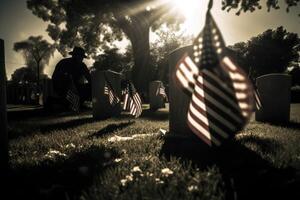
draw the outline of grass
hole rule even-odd
[[[99,121],[94,120],[88,111],[77,116],[65,114],[38,118],[30,118],[25,120],[9,122],[10,151],[10,172],[5,177],[7,181],[5,190],[11,199],[18,199],[27,197],[29,199],[205,199],[252,199],[260,197],[275,198],[284,196],[287,200],[290,195],[298,195],[300,162],[300,104],[292,104],[291,123],[283,125],[273,125],[252,121],[241,133],[237,135],[234,144],[224,151],[214,164],[204,166],[198,165],[202,158],[188,160],[173,156],[168,159],[160,155],[164,142],[164,138],[156,134],[152,136],[138,137],[132,140],[113,142],[108,140],[115,135],[127,137],[158,132],[160,128],[168,129],[168,112],[164,109],[152,114],[146,110],[142,118],[133,121],[123,117]],[[265,193],[260,196],[259,192]]]

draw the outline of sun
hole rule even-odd
[[[187,34],[193,34],[193,35],[197,34],[201,25],[201,15],[203,16],[205,5],[208,2],[205,0],[171,0],[171,1],[178,10],[184,15],[185,19],[185,21],[183,25],[183,29],[185,29]]]

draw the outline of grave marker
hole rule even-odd
[[[255,120],[260,121],[278,123],[285,123],[289,121],[290,115],[290,104],[291,96],[290,92],[291,86],[291,76],[286,74],[266,74],[268,75],[261,76],[256,79],[257,88],[261,98],[262,108],[255,113]]]
[[[176,84],[174,77],[175,77],[176,69],[176,65],[183,55],[185,53],[192,50],[192,46],[187,46],[178,49],[172,52],[169,56],[169,106],[169,117],[170,115],[169,124],[169,130],[172,134],[173,135],[182,135],[180,136],[194,135],[191,131],[189,127],[187,126],[186,119],[188,109],[190,101],[190,97],[181,90]]]
[[[208,161],[212,152],[210,147],[199,139],[190,129],[187,124],[187,118],[186,118],[189,106],[190,101],[190,97],[186,94],[177,86],[174,78],[176,71],[176,65],[178,62],[187,51],[192,51],[192,46],[188,46],[177,49],[170,54],[168,59],[169,65],[169,133],[165,137],[165,141],[162,148],[162,154],[168,157],[171,156],[178,156],[188,158],[198,158],[200,157]]]
[[[119,73],[108,70],[109,71],[103,71],[95,70],[91,72],[92,82],[92,97],[93,113],[93,117],[96,119],[105,119],[114,116],[119,115],[121,111],[121,107],[120,103],[112,107],[109,102],[107,95],[104,95],[104,87],[106,83],[106,79],[108,81],[111,86],[118,97],[121,97],[121,74]]]
[[[5,61],[4,40],[0,39],[0,169],[1,171],[8,168],[8,144],[7,125],[7,117],[6,96],[6,82]]]
[[[160,95],[157,95],[157,91],[160,86],[163,83],[160,81],[151,81],[149,85],[149,97],[150,109],[152,110],[156,110],[160,108],[165,108],[165,102],[164,98]]]

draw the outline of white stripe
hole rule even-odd
[[[194,115],[208,126],[209,126],[209,122],[207,118],[201,114],[198,110],[196,110],[192,104],[191,102],[190,104],[190,110]]]
[[[192,74],[197,75],[199,73],[199,69],[198,68],[195,64],[188,55],[185,59],[185,61],[191,69],[192,70]]]
[[[220,97],[225,100],[234,107],[238,109],[239,109],[235,102],[227,96],[224,92],[212,85],[207,81],[203,81],[203,76],[202,78],[199,74],[198,81],[203,84],[208,88],[211,90]]]
[[[232,80],[245,81],[246,80],[244,76],[239,73],[237,73],[229,72],[229,74]]]
[[[193,73],[190,71],[189,70],[183,63],[181,64],[180,64],[179,68],[180,68],[185,76],[188,80],[190,82],[194,84],[195,82],[195,80],[193,76]]]
[[[243,83],[233,83],[233,87],[236,89],[243,90],[247,89],[247,84]]]
[[[210,140],[211,140],[211,136],[210,132],[194,120],[191,116],[189,112],[188,113],[188,121],[198,130],[207,138]]]
[[[129,107],[127,105],[128,103],[128,95],[129,97],[128,92],[126,95],[125,93],[125,98],[123,108],[123,110],[125,110]]]
[[[177,70],[176,74],[177,76],[177,77],[184,88],[186,89],[191,93],[193,93],[193,88],[190,87],[186,79],[182,74],[181,71]]]
[[[237,68],[227,56],[223,58],[223,62],[226,64],[227,64],[228,67],[233,71],[237,70]]]
[[[243,111],[242,114],[244,117],[248,117],[249,116],[248,112]]]
[[[218,146],[222,143],[214,137],[210,135],[210,133],[204,128],[193,119],[190,115],[190,113],[188,113],[188,120],[191,125],[200,132],[207,138],[211,141],[216,145]]]
[[[213,79],[217,82],[218,82],[220,86],[228,92],[234,95],[234,91],[232,90],[228,87],[227,87],[225,83],[222,82],[224,81],[222,81],[216,76],[214,74],[207,70],[203,70],[203,73]]]
[[[246,103],[243,103],[239,102],[239,105],[241,109],[248,109],[249,107],[250,106]]]
[[[215,105],[221,110],[232,117],[237,122],[241,122],[241,119],[232,112],[222,105],[209,95],[207,94],[206,93],[204,97],[204,92],[201,88],[196,85],[195,89],[196,91],[197,92],[203,97],[207,99]]]
[[[240,100],[244,99],[248,96],[244,93],[238,92],[236,94],[237,99]]]
[[[231,123],[225,119],[213,110],[211,108],[207,107],[205,107],[204,103],[199,100],[194,94],[192,97],[192,101],[194,101],[196,105],[197,105],[202,109],[205,111],[206,110],[207,110],[207,114],[208,113],[214,117],[215,118],[222,123],[231,130],[236,130],[236,127]],[[231,115],[231,113],[226,113],[229,115],[233,118],[235,117],[238,122],[241,122],[241,120],[238,120],[240,119],[236,117]]]
[[[210,127],[222,136],[223,138],[227,138],[228,136],[228,134],[227,134],[223,131],[211,121],[208,121],[207,117],[203,116],[191,103],[190,105],[190,111],[199,119],[203,122],[209,127]],[[235,129],[236,128],[232,129],[235,130]]]

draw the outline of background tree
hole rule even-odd
[[[28,67],[36,70],[37,72],[37,77],[36,81],[39,86],[40,75],[43,74],[43,70],[46,64],[50,63],[49,62],[50,57],[53,56],[54,50],[55,50],[54,46],[47,41],[42,38],[42,36],[31,36],[26,40],[14,43],[14,50],[18,52],[22,52],[23,56]]]
[[[288,66],[293,62],[298,62],[299,57],[300,45],[300,39],[297,34],[288,32],[283,28],[283,27],[279,27],[275,30],[269,29],[261,34],[257,36],[252,38],[247,42],[238,43],[229,48],[241,59],[237,62],[242,66],[247,67],[245,70],[249,73],[252,78],[255,78],[262,75],[270,73],[281,73],[287,70]]]
[[[73,0],[64,1],[50,0],[46,1],[36,0],[28,0],[27,5],[32,13],[45,21],[50,22],[47,30],[50,36],[57,44],[58,49],[64,56],[68,50],[75,45],[79,45],[84,47],[93,58],[98,54],[100,46],[106,46],[114,40],[120,40],[125,36],[129,39],[131,43],[134,62],[133,75],[134,73],[134,81],[139,90],[147,88],[149,77],[151,70],[149,63],[150,57],[149,34],[150,29],[155,30],[163,23],[171,24],[176,21],[181,21],[182,17],[178,13],[172,4],[172,1],[146,0]],[[222,0],[223,9],[229,10],[240,7],[244,11],[252,11],[256,8],[260,8],[259,0],[252,1],[244,0]],[[268,0],[267,3],[268,8],[277,8],[278,4],[277,0]],[[290,6],[295,5],[299,0],[284,1]]]
[[[37,78],[36,70],[35,72],[33,69],[34,68],[30,68],[26,66],[25,67],[21,67],[15,70],[11,76],[11,80],[13,84],[23,83],[27,82],[32,83],[36,82]]]
[[[156,79],[163,81],[164,83],[168,83],[168,57],[171,52],[180,47],[192,44],[193,40],[193,37],[188,35],[186,36],[181,33],[177,31],[177,27],[175,26],[164,26],[163,28],[156,31],[155,34],[157,35],[157,39],[153,42],[150,45],[151,52],[150,57],[150,65],[152,65],[152,70],[154,71],[152,80],[158,80]]]
[[[172,23],[177,19],[178,11],[176,15],[174,9],[170,9],[170,3],[167,1],[143,0],[145,1],[135,0],[82,0],[62,1],[52,0],[46,1],[32,0],[28,0],[27,3],[29,9],[36,15],[46,21],[50,22],[47,30],[50,36],[58,45],[58,49],[63,55],[66,54],[67,50],[75,45],[83,46],[87,51],[91,57],[95,57],[99,52],[99,47],[108,45],[115,40],[121,40],[126,36],[131,42],[133,56],[134,60],[133,77],[138,89],[143,89],[147,88],[148,79],[150,71],[149,60],[150,56],[149,35],[150,28],[154,30],[158,28],[163,22]]]
[[[131,56],[131,55],[124,53],[123,54],[119,52],[119,49],[115,48],[111,48],[113,49],[108,49],[104,51],[104,53],[99,55],[95,58],[96,60],[94,64],[93,65],[94,68],[98,70],[110,70],[114,71],[119,72],[128,68],[130,68]]]
[[[239,15],[243,12],[252,12],[256,10],[257,9],[261,9],[262,7],[260,3],[262,2],[261,0],[250,0],[252,1],[246,0],[222,0],[222,8],[223,10],[227,10],[228,12],[232,10],[237,10],[235,14]],[[280,7],[279,5],[280,1],[276,0],[268,0],[263,2],[267,4],[266,5],[269,12],[272,9],[279,9]],[[283,0],[280,2],[284,2],[286,5],[286,11],[289,12],[290,7],[297,6],[299,2],[299,0]]]

